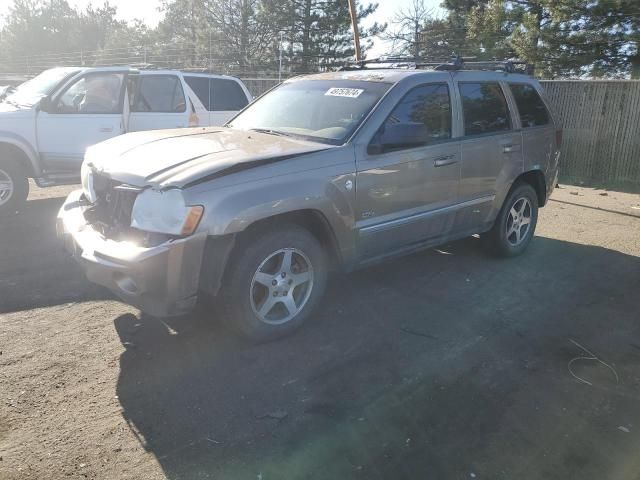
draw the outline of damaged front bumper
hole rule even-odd
[[[82,199],[82,190],[71,192],[58,214],[57,223],[57,235],[64,243],[65,248],[82,266],[89,280],[108,288],[124,301],[153,316],[168,316],[184,314],[193,309],[197,300],[202,259],[207,237],[206,233],[195,234],[186,238],[170,239],[152,247],[143,247],[130,242],[118,241],[106,238],[89,224],[85,218],[84,211],[88,208]]]

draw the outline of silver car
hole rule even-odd
[[[331,270],[351,271],[396,256],[475,234],[496,254],[512,257],[524,251],[534,235],[539,207],[544,206],[557,180],[561,133],[551,115],[539,83],[529,75],[494,71],[395,69],[362,69],[291,78],[251,104],[224,127],[156,131],[127,134],[88,148],[82,170],[82,189],[70,194],[59,213],[58,232],[68,249],[79,260],[89,279],[109,288],[123,300],[154,316],[184,314],[193,308],[199,296],[213,297],[224,309],[224,316],[241,332],[258,341],[275,338],[298,328],[320,302]]]

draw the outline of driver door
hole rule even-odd
[[[125,72],[98,72],[84,75],[55,95],[47,112],[39,110],[36,121],[38,148],[47,170],[51,172],[79,171],[87,147],[124,133],[125,127],[123,112],[125,81]]]
[[[414,87],[398,103],[380,128],[368,147],[357,153],[357,184],[356,201],[359,248],[365,258],[382,256],[411,245],[437,238],[446,237],[453,229],[461,170],[459,141],[453,138],[450,86],[446,83],[432,83]]]

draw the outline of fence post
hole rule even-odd
[[[283,38],[283,31],[280,32],[279,59],[278,82],[280,83],[281,82],[282,62],[282,58]]]

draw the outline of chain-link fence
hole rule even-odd
[[[274,58],[256,62],[242,62],[237,59],[220,57],[215,56],[206,44],[166,43],[132,45],[94,50],[82,50],[62,53],[30,55],[11,59],[3,58],[0,51],[0,76],[5,77],[12,75],[17,76],[30,77],[50,68],[62,66],[85,66],[89,67],[126,65],[142,68],[171,69],[205,71],[239,76],[259,78],[265,77],[270,78],[286,77],[295,74],[314,73],[333,69],[344,64],[344,60],[313,55],[305,55],[297,54],[293,56],[283,55],[282,62],[277,54]]]

